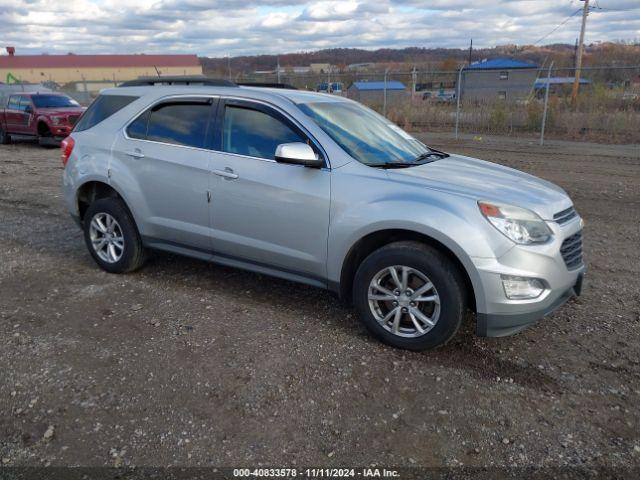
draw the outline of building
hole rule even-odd
[[[488,102],[498,100],[512,101],[528,97],[533,92],[538,72],[538,66],[530,63],[503,58],[479,61],[463,68],[461,86],[461,101]]]
[[[330,65],[332,64],[326,63],[311,63],[309,66],[311,72],[314,73],[326,73],[330,71],[334,71],[337,70]]]
[[[15,55],[13,48],[7,48],[9,55],[0,55],[0,81],[38,83],[50,81],[61,85],[79,81],[97,82],[101,81],[118,82],[135,79],[142,76],[171,75],[203,75],[202,67],[197,55],[147,55],[143,54],[127,55]]]
[[[385,88],[385,81],[355,81],[347,90],[347,96],[362,103],[371,104],[380,104],[384,102]],[[407,96],[407,90],[404,84],[399,81],[386,81],[386,96],[389,103]]]
[[[547,84],[549,82],[549,91],[550,95],[569,95],[572,89],[574,81],[574,77],[542,77],[535,80],[535,88],[537,96],[544,97]],[[579,89],[581,90],[591,84],[591,81],[580,77],[579,84]]]

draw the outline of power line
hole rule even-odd
[[[552,30],[548,33],[536,41],[533,45],[536,45],[543,40],[548,37],[556,31],[565,24],[572,18],[579,13],[582,12],[583,8],[580,8],[570,15]]]

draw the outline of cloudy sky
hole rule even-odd
[[[580,14],[567,19],[584,5],[580,0],[494,0],[490,2],[462,0],[333,0],[311,1],[285,0],[72,0],[0,0],[0,47],[13,44],[21,54],[58,53],[196,53],[203,56],[217,56],[291,52],[336,47],[353,47],[368,48],[417,46],[430,47],[465,47],[472,37],[476,46],[486,47],[510,43],[524,44],[565,42],[573,43],[579,31]],[[640,40],[640,0],[592,0],[593,9],[589,18],[586,43],[610,40]],[[552,30],[566,20],[556,31]]]

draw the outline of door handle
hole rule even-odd
[[[135,150],[127,152],[125,152],[125,154],[134,158],[144,158],[145,156],[139,149],[135,149]]]
[[[212,174],[213,173],[224,178],[231,179],[237,179],[238,175],[233,172],[234,171],[229,168],[224,169],[226,170],[212,170]]]

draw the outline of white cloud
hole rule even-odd
[[[582,6],[578,0],[495,0],[491,2],[469,2],[465,0],[324,0],[318,1],[270,0],[139,0],[130,3],[119,0],[66,0],[62,3],[43,0],[0,0],[0,40],[17,48],[18,53],[47,53],[178,52],[215,56],[302,51],[328,47],[352,47],[369,48],[414,46],[433,47],[465,47],[471,37],[479,48],[506,43],[534,43]],[[640,40],[640,2],[636,0],[597,0],[589,17],[586,42],[626,39]],[[543,43],[563,42],[572,43],[578,34],[580,14],[577,14],[550,36]]]

